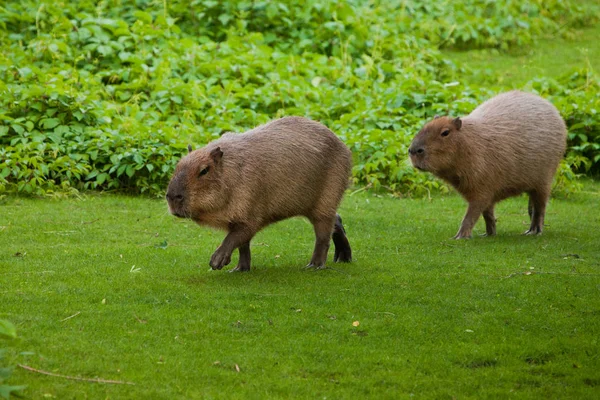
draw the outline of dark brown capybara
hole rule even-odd
[[[251,265],[250,242],[254,235],[267,225],[295,216],[306,216],[314,226],[316,241],[312,258],[307,267],[324,268],[331,238],[335,247],[334,262],[351,262],[351,249],[339,216],[336,212],[348,184],[352,166],[351,152],[327,127],[310,119],[299,117],[284,117],[241,134],[228,133],[204,147],[194,151],[188,146],[189,154],[180,160],[168,187],[166,195],[170,212],[178,217],[189,218],[200,224],[228,231],[224,240],[211,257],[210,266],[214,269],[220,269],[229,264],[233,250],[239,249],[239,263],[233,271],[249,271]]]
[[[418,169],[430,172],[451,184],[468,202],[468,208],[455,239],[471,237],[473,227],[482,213],[486,224],[486,236],[496,235],[495,204],[504,199],[524,193],[529,194],[529,213],[532,225],[524,234],[542,234],[546,205],[550,195],[553,177],[566,149],[566,126],[557,109],[548,101],[536,95],[517,91],[511,91],[497,96],[485,102],[464,118],[437,117],[425,125],[413,140],[409,148],[410,161]]]

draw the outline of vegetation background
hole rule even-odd
[[[599,183],[579,175],[597,176],[600,171],[600,40],[600,6],[596,0],[320,1],[107,0],[57,1],[14,0],[0,3],[0,320],[0,378],[0,398],[19,392],[31,398],[468,398],[597,398],[600,385],[598,342],[600,335]],[[357,261],[343,267],[310,273],[301,269],[313,242],[311,228],[302,219],[289,220],[261,232],[253,244],[253,271],[249,274],[208,273],[207,261],[222,235],[167,216],[161,197],[172,170],[189,142],[200,146],[228,131],[243,131],[269,120],[292,113],[323,121],[353,149],[355,187],[341,207]],[[543,237],[521,238],[527,219],[526,200],[516,197],[498,205],[499,237],[455,243],[449,241],[462,215],[462,200],[456,196],[438,196],[449,189],[430,175],[416,172],[406,160],[407,145],[424,122],[436,114],[463,115],[494,94],[515,88],[539,93],[556,104],[569,127],[569,149],[557,177]],[[62,376],[53,378],[12,366],[19,364]],[[73,380],[119,380],[113,385]],[[49,202],[45,197],[75,197]]]
[[[569,153],[559,173],[558,188],[565,191],[572,190],[573,173],[598,173],[600,169],[600,88],[598,76],[589,60],[564,69],[559,77],[536,76],[528,82],[498,81],[507,71],[480,72],[481,80],[475,84],[464,79],[473,72],[460,59],[457,63],[445,50],[488,49],[503,52],[524,50],[541,37],[575,37],[575,29],[599,22],[599,4],[595,1],[548,0],[382,1],[353,0],[263,1],[166,0],[40,1],[6,1],[0,8],[0,170],[0,193],[13,192],[47,195],[85,189],[119,190],[134,193],[161,194],[175,164],[189,142],[200,146],[228,131],[242,131],[283,115],[302,115],[324,122],[350,146],[355,157],[354,183],[403,195],[421,195],[433,189],[447,189],[429,175],[419,174],[406,162],[407,145],[423,123],[435,114],[463,115],[497,92],[512,87],[539,93],[556,104],[569,126]],[[565,61],[557,52],[549,62]]]

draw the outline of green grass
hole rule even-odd
[[[312,252],[312,227],[302,219],[289,220],[266,229],[253,240],[253,271],[241,275],[209,270],[208,259],[224,235],[169,216],[164,201],[108,195],[93,195],[78,199],[55,201],[7,197],[0,204],[0,318],[14,321],[22,339],[10,346],[16,362],[63,375],[131,381],[133,386],[90,383],[40,375],[18,368],[9,382],[27,385],[26,398],[153,398],[412,398],[597,398],[600,388],[600,310],[599,183],[586,182],[583,192],[566,199],[554,198],[549,205],[546,230],[541,237],[521,236],[527,225],[526,198],[506,200],[497,207],[498,237],[451,241],[466,206],[458,196],[436,196],[431,200],[389,199],[362,193],[346,197],[341,210],[354,251],[355,262],[320,271],[303,270]],[[14,355],[19,351],[32,351],[34,355]],[[484,231],[481,220],[475,233]]]
[[[573,68],[590,68],[597,71],[600,61],[600,23],[595,26],[575,31],[571,38],[564,38],[557,34],[553,37],[539,39],[534,46],[521,49],[515,49],[508,52],[499,52],[495,50],[447,51],[443,53],[458,65],[468,67],[474,71],[473,75],[465,76],[464,83],[473,84],[480,84],[493,83],[507,90],[522,87],[530,80],[535,77],[547,77],[556,78],[568,72]]]

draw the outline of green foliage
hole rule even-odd
[[[438,46],[473,47],[518,47],[563,24],[587,24],[597,20],[598,11],[570,1],[546,1],[536,0],[499,2],[476,0],[446,3],[415,1],[378,2],[290,1],[262,2],[205,0],[157,2],[148,0],[59,2],[10,1],[0,8],[0,44],[4,50],[0,58],[0,192],[16,192],[40,195],[94,189],[161,194],[187,143],[204,144],[228,131],[242,131],[283,115],[302,115],[324,122],[349,145],[355,156],[354,182],[378,189],[385,188],[399,194],[418,195],[446,187],[427,175],[419,174],[407,164],[405,154],[413,134],[436,113],[466,113],[494,92],[460,84],[458,70],[441,56]],[[599,78],[584,70],[589,85],[574,87],[576,79],[552,84],[551,96],[573,129],[570,138],[574,154],[590,158],[593,172],[598,169],[598,107],[584,103],[594,97]]]
[[[13,367],[5,367],[3,362],[0,368],[0,397],[4,399],[9,399],[11,395],[21,391],[27,386],[12,386],[5,383],[10,377],[12,375]],[[0,319],[0,339],[16,339],[17,337],[15,326],[9,321]],[[0,348],[0,362],[3,361],[5,354],[5,349]]]
[[[0,338],[6,338],[13,339],[17,337],[16,330],[15,326],[9,321],[5,320],[0,320]]]
[[[575,163],[576,171],[583,172],[590,172],[596,175],[600,172],[600,80],[589,70],[581,70],[568,75],[559,83],[548,81],[533,81],[533,87],[538,90],[551,96],[555,104],[560,110],[569,128],[568,142],[569,146],[569,152],[573,155],[581,157],[579,161]]]
[[[507,49],[511,47],[529,45],[533,43],[536,37],[546,34],[553,34],[568,26],[573,27],[591,25],[599,20],[598,6],[587,6],[575,1],[551,0],[506,0],[502,1],[488,0],[456,1],[447,2],[431,0],[427,1],[412,1],[404,2],[408,17],[412,21],[411,28],[423,30],[426,38],[445,47],[451,47],[460,49],[493,48]],[[562,32],[569,34],[568,29]],[[427,26],[422,26],[423,20]]]

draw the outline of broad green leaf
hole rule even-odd
[[[104,183],[108,176],[109,175],[105,173],[101,173],[96,176],[96,181],[98,185],[102,185]]]
[[[60,120],[56,118],[45,118],[39,121],[42,128],[47,129],[52,129],[59,125],[60,124]]]
[[[11,375],[14,369],[13,367],[6,367],[4,368],[0,368],[0,382],[9,378]]]
[[[14,131],[18,133],[16,134],[22,135],[24,132],[25,131],[23,127],[19,125],[15,124],[12,124],[11,126]]]
[[[1,384],[0,385],[0,397],[4,398],[5,399],[9,399],[11,395],[22,391],[28,386],[12,386]]]
[[[17,336],[16,331],[16,327],[10,321],[4,320],[0,320],[0,337],[11,338],[16,338]]]

